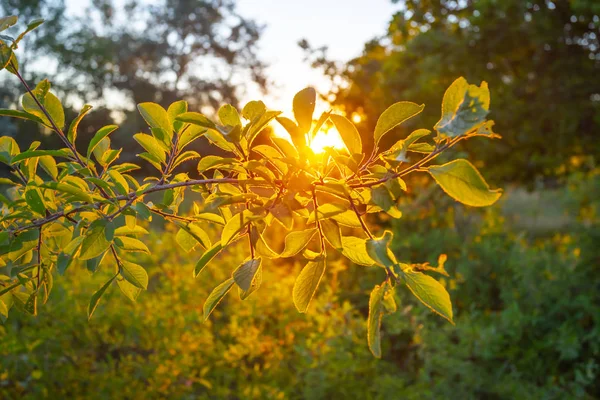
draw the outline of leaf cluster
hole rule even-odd
[[[380,212],[399,219],[398,201],[407,189],[403,177],[411,173],[428,172],[449,196],[470,206],[488,206],[500,198],[499,190],[491,190],[474,166],[462,158],[443,165],[429,165],[439,154],[463,140],[476,136],[496,137],[487,118],[490,100],[487,84],[472,85],[459,77],[444,94],[441,118],[432,131],[420,128],[387,149],[379,149],[380,140],[400,124],[422,112],[424,106],[406,101],[395,103],[382,113],[373,132],[374,149],[368,156],[364,153],[361,136],[351,120],[330,110],[315,118],[316,91],[310,87],[301,91],[293,98],[294,121],[267,107],[262,101],[251,101],[240,111],[230,105],[222,105],[215,120],[189,109],[185,101],[174,102],[166,109],[155,103],[140,103],[138,109],[148,129],[133,136],[140,146],[139,158],[153,166],[158,173],[139,182],[131,173],[140,167],[134,163],[119,163],[120,149],[112,149],[111,136],[119,127],[110,124],[96,131],[84,155],[76,150],[78,124],[92,108],[86,104],[65,133],[65,115],[60,101],[50,90],[52,85],[44,79],[32,90],[22,78],[13,51],[18,41],[2,41],[3,67],[21,79],[26,92],[21,99],[22,111],[0,110],[0,115],[26,119],[46,126],[60,137],[66,147],[56,150],[39,149],[39,141],[22,151],[12,137],[0,136],[0,161],[11,168],[14,177],[0,181],[11,188],[1,198],[0,268],[6,276],[0,287],[2,318],[7,318],[10,306],[36,315],[39,298],[45,303],[52,289],[53,271],[65,274],[74,260],[84,261],[89,272],[112,266],[114,274],[92,296],[87,312],[91,318],[102,297],[116,283],[125,296],[134,301],[150,282],[145,268],[134,262],[136,253],[151,253],[141,239],[147,232],[142,223],[157,215],[177,226],[176,240],[185,252],[202,250],[192,275],[198,277],[218,254],[237,241],[247,239],[249,256],[206,299],[203,310],[205,320],[235,286],[242,300],[259,290],[262,280],[263,259],[302,257],[306,264],[295,281],[291,298],[300,313],[306,313],[325,273],[329,259],[340,256],[360,265],[379,267],[386,275],[382,283],[374,288],[369,301],[368,342],[374,355],[380,357],[379,332],[382,315],[397,310],[391,292],[402,283],[428,308],[452,322],[452,308],[448,293],[436,279],[424,273],[428,268],[400,262],[390,248],[392,233],[387,231],[380,237],[373,236],[366,222],[366,215]],[[313,138],[326,123],[335,125],[345,145],[343,149],[328,148],[318,154],[310,147]],[[202,156],[186,147],[202,136],[227,154]],[[272,123],[282,124],[292,140],[272,135],[268,144],[256,144],[257,135]],[[277,224],[287,231],[284,249],[275,248],[270,239]],[[191,191],[199,198],[188,215],[181,215],[180,205]],[[195,161],[198,177],[173,172],[179,164]],[[147,194],[162,192],[161,201],[147,201]],[[1,18],[2,28],[11,26],[17,19]],[[207,225],[219,227],[218,237],[211,237]],[[435,272],[446,272],[440,267],[428,269]]]

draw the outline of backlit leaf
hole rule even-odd
[[[203,308],[204,320],[207,320],[212,312],[223,298],[230,290],[234,283],[234,279],[230,278],[216,287],[210,294],[204,304]]]
[[[122,260],[121,262],[122,264],[120,273],[127,281],[136,287],[143,289],[147,289],[148,283],[148,275],[145,269],[141,266],[137,264],[128,261]]]
[[[298,127],[301,133],[307,133],[311,128],[316,99],[316,93],[315,88],[309,87],[302,90],[295,95],[293,101],[293,108],[294,116],[298,124]]]
[[[418,104],[406,101],[402,101],[394,104],[385,110],[378,119],[374,133],[374,143],[377,145],[383,136],[392,129],[408,119],[420,113],[423,109],[425,105],[418,105]]]
[[[351,154],[362,154],[362,143],[360,135],[357,129],[352,122],[345,117],[340,115],[332,114],[329,117],[334,124],[336,128],[344,142]]]
[[[194,278],[197,277],[206,266],[223,248],[220,242],[216,242],[213,246],[206,250],[196,264],[194,270],[193,274]]]
[[[307,263],[294,283],[293,292],[293,301],[297,309],[301,313],[306,312],[311,301],[315,294],[319,284],[325,271],[325,258],[322,256],[314,260]]]
[[[237,268],[233,273],[233,278],[236,284],[244,291],[249,291],[251,287],[256,274],[261,265],[261,259],[257,258],[246,261]]]
[[[429,166],[428,171],[447,194],[456,200],[464,204],[477,207],[488,206],[496,202],[500,197],[502,193],[501,189],[491,190],[481,175],[473,165],[468,161],[464,159],[458,159],[443,165]]]
[[[453,316],[451,300],[447,291],[437,280],[420,272],[416,272],[410,269],[405,269],[401,275],[412,293],[425,305],[433,311],[453,323]]]
[[[88,229],[82,242],[79,257],[82,260],[88,260],[98,256],[105,252],[109,248],[110,244],[106,239],[105,232],[105,223],[102,222],[92,226]]]
[[[285,246],[284,250],[280,255],[280,257],[284,258],[293,256],[297,254],[305,248],[308,244],[317,231],[317,229],[313,228],[308,230],[289,232],[285,239]]]
[[[384,295],[385,289],[383,285],[382,286],[376,285],[370,294],[369,303],[369,310],[367,328],[368,326],[368,342],[369,348],[374,356],[381,359],[381,350],[380,333],[381,321],[383,314],[383,309],[382,300]]]

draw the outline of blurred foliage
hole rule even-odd
[[[176,100],[186,100],[194,111],[203,108],[216,110],[220,104],[227,103],[238,105],[239,98],[246,90],[254,88],[265,89],[267,85],[263,63],[257,55],[257,46],[263,28],[256,21],[244,17],[237,13],[234,0],[204,0],[200,1],[172,0],[153,2],[133,0],[120,1],[106,0],[85,2],[79,7],[66,8],[65,0],[0,0],[0,15],[19,15],[24,23],[40,17],[46,20],[42,27],[28,35],[19,47],[26,49],[18,53],[25,79],[33,86],[42,79],[50,79],[60,98],[67,100],[65,105],[68,121],[76,116],[83,101],[96,106],[80,127],[82,141],[77,147],[83,150],[98,128],[117,121],[126,131],[135,132],[143,131],[145,124],[133,106],[138,103],[152,101],[166,107]],[[10,134],[25,148],[33,140],[39,140],[47,148],[58,148],[61,142],[29,122],[11,122],[3,120],[3,135]],[[17,80],[4,77],[0,81],[0,108],[13,107],[22,90]],[[118,135],[114,142],[124,148],[123,159],[134,160],[137,146],[130,135]],[[204,146],[198,144],[196,151]]]
[[[446,266],[452,278],[442,279],[455,301],[456,326],[445,323],[405,291],[398,291],[399,312],[383,317],[383,360],[373,358],[365,345],[367,293],[377,281],[377,268],[341,264],[329,269],[310,313],[296,314],[289,294],[301,264],[279,260],[264,265],[266,279],[258,294],[242,302],[232,295],[224,299],[209,321],[202,323],[201,305],[208,292],[240,263],[242,255],[234,250],[221,255],[201,279],[193,280],[190,273],[193,258],[181,253],[172,235],[153,229],[153,255],[142,262],[150,267],[150,288],[134,303],[126,302],[114,287],[96,310],[99,317],[88,323],[85,312],[91,291],[104,282],[105,276],[88,275],[84,267],[70,269],[68,274],[57,282],[46,312],[34,318],[15,312],[0,329],[0,398],[32,398],[300,398],[431,399],[435,398],[486,399],[592,399],[600,395],[600,300],[598,247],[600,242],[599,207],[600,173],[571,175],[568,185],[553,197],[573,223],[570,232],[559,232],[552,228],[534,238],[516,230],[502,204],[476,215],[426,189],[396,226],[394,252],[403,259],[434,261],[442,249],[449,254]]]
[[[593,168],[600,154],[600,143],[597,139],[597,132],[600,127],[600,82],[597,78],[600,71],[600,3],[594,0],[561,1],[539,0],[495,0],[465,1],[397,0],[399,11],[393,16],[386,34],[366,44],[362,55],[346,64],[336,63],[328,57],[326,48],[312,48],[306,40],[300,42],[313,66],[322,68],[333,79],[342,75],[343,81],[329,96],[331,102],[351,115],[362,116],[364,131],[372,129],[379,114],[392,99],[409,99],[430,105],[440,100],[436,87],[448,85],[458,75],[464,75],[469,81],[486,80],[494,94],[491,117],[500,122],[495,130],[505,138],[500,145],[474,142],[463,146],[467,151],[483,156],[492,182],[525,182],[533,189],[535,181],[541,178],[551,182],[581,168]],[[438,111],[430,107],[422,115],[431,123],[435,122]],[[404,137],[412,127],[407,125]]]

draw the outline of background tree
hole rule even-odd
[[[29,67],[23,71],[27,81],[34,83],[48,76],[61,97],[70,100],[71,118],[75,117],[82,102],[91,102],[96,106],[89,120],[82,122],[80,147],[84,149],[95,131],[112,120],[128,131],[142,131],[144,124],[133,104],[152,100],[166,107],[177,99],[186,100],[192,110],[214,110],[218,104],[227,103],[238,105],[238,98],[252,85],[263,90],[268,86],[263,73],[264,65],[257,56],[257,45],[262,29],[255,21],[247,19],[237,13],[234,0],[205,0],[201,1],[173,0],[150,4],[143,1],[128,1],[118,5],[111,0],[93,1],[87,7],[83,16],[65,14],[64,0],[33,0],[27,1],[1,0],[0,13],[4,15],[23,15],[22,22],[44,17],[47,21],[39,30],[32,33],[21,46],[26,48],[27,58],[21,58]],[[14,132],[23,132],[28,142],[34,137],[53,149],[60,145],[52,135],[44,135],[34,124],[20,123],[9,128]],[[14,100],[21,92],[16,81],[3,78],[2,107],[10,106],[8,99]],[[140,149],[132,140],[130,135],[115,135],[115,143],[123,147],[125,159],[132,159]],[[44,60],[31,64],[30,60]]]
[[[375,123],[376,117],[392,99],[409,98],[431,105],[440,96],[434,88],[449,84],[456,75],[486,80],[495,93],[493,117],[503,123],[495,129],[506,138],[499,145],[474,141],[464,147],[467,151],[482,154],[492,178],[532,183],[535,178],[558,176],[581,167],[584,161],[592,165],[600,153],[600,143],[596,138],[600,122],[600,82],[597,78],[600,68],[600,3],[592,1],[507,0],[503,1],[450,1],[408,0],[399,2],[399,10],[391,20],[386,35],[366,44],[362,55],[341,68],[327,59],[326,49],[311,49],[306,41],[300,43],[308,52],[308,57],[314,66],[321,66],[331,76],[341,74],[350,86],[333,90],[334,103],[348,112],[363,115],[363,128],[371,128]],[[429,108],[424,114],[428,121],[434,121],[437,110]]]

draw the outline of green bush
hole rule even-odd
[[[394,253],[425,260],[443,248],[450,254],[447,269],[454,278],[442,280],[455,300],[456,327],[445,323],[407,294],[398,291],[399,312],[383,317],[383,360],[373,359],[365,345],[367,304],[365,295],[377,280],[376,268],[333,263],[323,291],[315,298],[316,312],[298,315],[289,294],[301,265],[291,260],[276,260],[265,265],[264,295],[241,301],[235,295],[225,298],[212,319],[202,324],[202,301],[214,286],[237,266],[241,256],[234,250],[220,256],[203,280],[190,280],[191,260],[178,249],[172,234],[152,230],[150,246],[155,252],[145,260],[150,276],[149,292],[139,297],[137,303],[125,302],[117,291],[111,291],[97,311],[99,317],[88,322],[85,316],[89,291],[104,281],[102,276],[77,273],[58,281],[48,310],[35,318],[17,313],[0,330],[0,398],[292,398],[327,399],[331,398],[416,399],[430,398],[541,399],[593,398],[599,391],[600,319],[598,312],[600,293],[598,289],[600,226],[588,221],[569,234],[551,234],[534,242],[507,228],[498,206],[466,223],[459,218],[460,210],[450,206],[445,213],[434,212],[442,203],[433,208],[428,205],[395,227]],[[564,190],[574,204],[581,193]],[[578,186],[588,189],[590,182]]]

